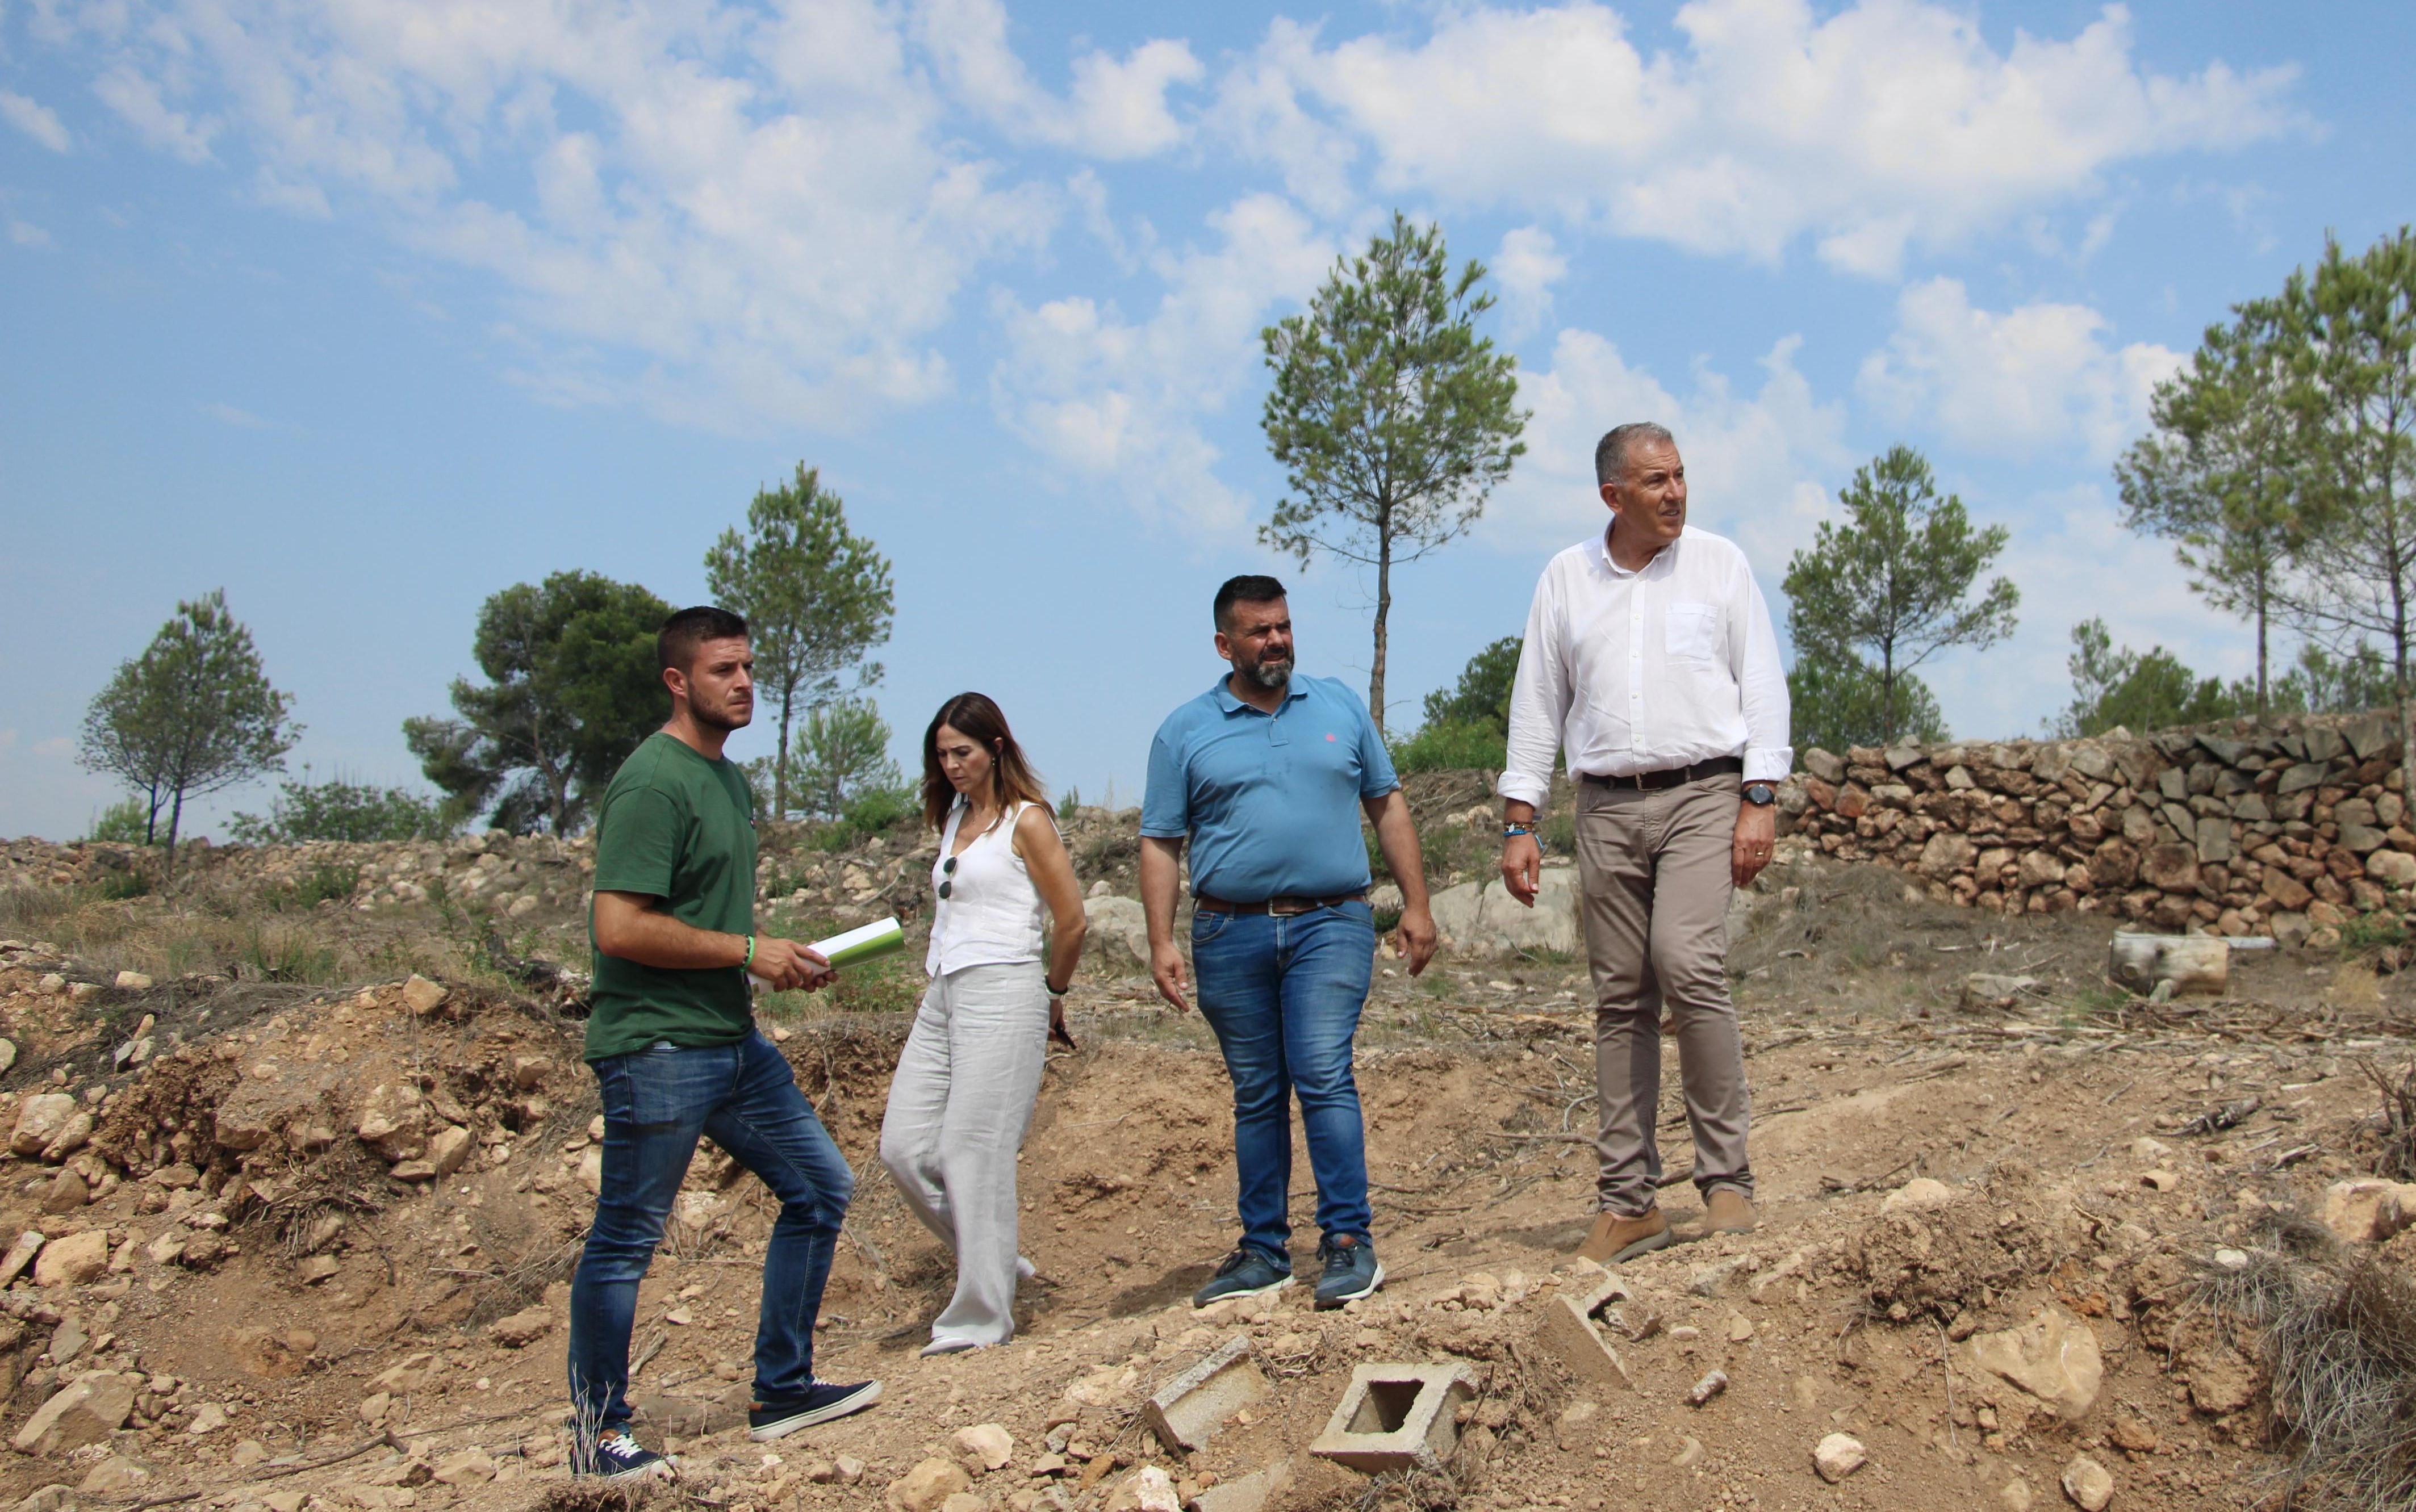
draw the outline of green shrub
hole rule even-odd
[[[315,941],[306,928],[274,927],[264,930],[257,925],[251,926],[239,961],[260,981],[318,984],[335,981],[339,974],[339,962],[335,951]]]
[[[312,782],[307,767],[301,779],[283,782],[267,816],[237,815],[229,824],[230,836],[238,843],[258,846],[320,841],[370,842],[447,838],[457,827],[444,816],[441,801],[400,787],[382,787],[345,780],[340,774],[322,782]]]
[[[1577,831],[1575,813],[1569,810],[1557,810],[1546,814],[1541,819],[1538,838],[1546,854],[1575,859]]]
[[[143,845],[149,843],[147,804],[141,798],[130,796],[98,812],[92,819],[89,831],[83,838],[89,842]]]
[[[844,821],[865,834],[882,832],[920,812],[920,795],[913,786],[899,786],[866,789],[847,803],[842,813]]]
[[[1464,769],[1501,770],[1506,763],[1506,738],[1501,730],[1487,723],[1430,723],[1392,747],[1392,756],[1397,770],[1407,772]]]
[[[920,814],[920,794],[914,787],[901,784],[864,789],[846,801],[838,816],[816,838],[815,842],[823,851],[838,852],[850,848],[866,837],[882,833]]]
[[[2388,912],[2358,914],[2341,927],[2342,950],[2352,952],[2378,946],[2401,944],[2407,939],[2407,932],[2399,917]]]
[[[295,885],[296,901],[304,907],[311,907],[323,901],[350,899],[359,882],[359,867],[322,862],[306,877]]]
[[[96,887],[98,896],[107,901],[124,901],[147,895],[150,891],[148,880],[140,868],[130,868],[125,871],[111,873],[101,878]]]

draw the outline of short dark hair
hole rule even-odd
[[[665,671],[675,667],[685,671],[692,666],[700,647],[706,641],[747,636],[749,628],[743,617],[715,606],[702,606],[681,609],[665,620],[658,632],[657,647],[658,668]]]
[[[1274,576],[1263,575],[1242,575],[1229,578],[1219,589],[1212,604],[1215,626],[1220,630],[1229,628],[1231,606],[1238,602],[1264,603],[1286,599],[1287,594],[1284,585]]]
[[[1623,424],[1606,432],[1597,443],[1594,459],[1598,486],[1611,483],[1623,476],[1628,450],[1638,441],[1652,441],[1674,445],[1674,438],[1668,428],[1654,422],[1643,421]]]

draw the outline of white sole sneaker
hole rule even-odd
[[[1272,1284],[1256,1288],[1230,1291],[1225,1293],[1206,1303],[1193,1302],[1194,1311],[1222,1302],[1271,1295],[1281,1291],[1292,1285],[1296,1278],[1289,1275]]]
[[[1370,1296],[1382,1287],[1386,1274],[1380,1260],[1371,1276],[1364,1286],[1351,1292],[1318,1297],[1316,1305],[1318,1310],[1331,1310],[1338,1309],[1351,1302]]]
[[[811,1409],[805,1409],[750,1427],[749,1437],[754,1442],[770,1442],[790,1433],[858,1412],[877,1402],[882,1398],[882,1385],[877,1380],[863,1384],[857,1390]]]

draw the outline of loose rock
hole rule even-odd
[[[1891,1192],[1881,1204],[1882,1213],[1936,1206],[1955,1200],[1955,1195],[1954,1189],[1931,1177],[1916,1177]]]
[[[2094,1459],[2083,1454],[2075,1457],[2063,1473],[2061,1483],[2066,1494],[2086,1512],[2103,1512],[2112,1500],[2115,1488],[2111,1474]]]
[[[993,1422],[959,1429],[953,1437],[953,1444],[961,1458],[978,1464],[986,1471],[994,1471],[1004,1468],[1012,1460],[1014,1440],[1003,1425]]]
[[[44,1245],[34,1265],[35,1284],[44,1288],[65,1285],[83,1285],[98,1279],[106,1271],[109,1260],[108,1236],[105,1231],[96,1230],[62,1236]]]
[[[934,1512],[949,1496],[970,1490],[971,1480],[961,1467],[950,1460],[934,1458],[923,1460],[886,1488],[885,1500],[894,1512]]]
[[[89,1371],[42,1403],[19,1430],[12,1443],[18,1451],[51,1458],[91,1444],[104,1443],[131,1415],[135,1390],[117,1371]]]
[[[2096,1399],[2103,1378],[2102,1357],[2093,1333],[2086,1323],[2061,1308],[2051,1305],[2041,1310],[2022,1327],[1972,1336],[1967,1346],[1973,1363],[2018,1386],[2049,1404],[2068,1422],[2084,1417]]]
[[[522,1348],[551,1331],[554,1322],[551,1311],[541,1306],[526,1309],[499,1320],[489,1327],[490,1337],[504,1347],[515,1349]]]
[[[38,1156],[55,1139],[78,1111],[75,1097],[65,1093],[43,1093],[25,1098],[20,1105],[18,1116],[11,1134],[10,1148],[18,1156]]]
[[[1867,1460],[1867,1451],[1863,1444],[1848,1434],[1837,1432],[1825,1436],[1814,1448],[1815,1470],[1824,1481],[1834,1484],[1841,1481],[1861,1468]]]

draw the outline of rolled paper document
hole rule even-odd
[[[808,948],[823,957],[834,970],[875,959],[900,951],[906,945],[901,925],[894,916],[809,944]],[[749,972],[750,982],[759,990],[771,990],[771,983],[762,976]]]

